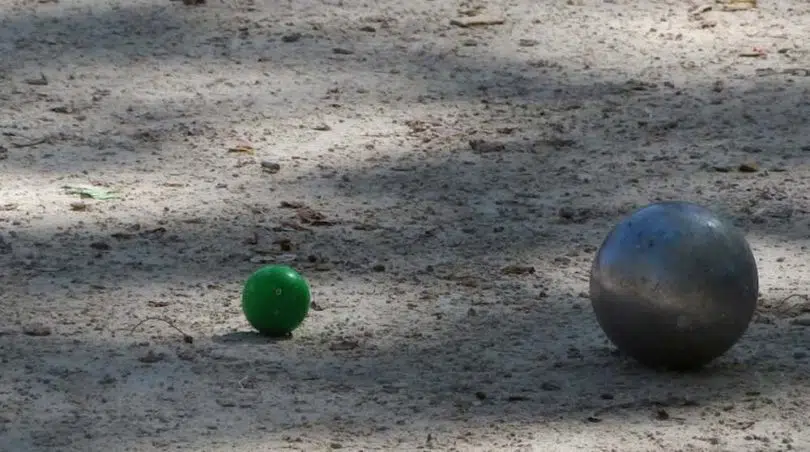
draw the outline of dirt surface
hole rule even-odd
[[[224,451],[344,450],[569,451],[753,451],[810,450],[807,332],[810,159],[810,4],[804,0],[760,0],[759,8],[733,11],[670,1],[595,0],[482,2],[433,0],[227,1],[194,6],[165,0],[1,0],[0,58],[0,451]],[[761,308],[747,333],[734,348],[700,373],[684,375],[649,371],[616,354],[599,329],[587,299],[589,266],[607,230],[634,208],[659,199],[684,199],[712,207],[745,230],[760,265]],[[254,336],[240,310],[239,299],[244,279],[264,263],[289,263],[309,278],[315,307],[291,340],[272,342]]]

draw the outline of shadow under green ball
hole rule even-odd
[[[242,295],[242,309],[250,325],[264,335],[275,337],[289,336],[303,321],[309,312],[311,300],[310,288],[305,278],[289,266],[279,265],[273,265],[260,268],[251,275],[245,283]]]

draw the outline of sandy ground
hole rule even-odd
[[[692,16],[688,2],[612,0],[531,1],[367,0],[227,1],[191,6],[165,0],[1,0],[0,54],[0,451],[282,451],[286,450],[595,451],[753,451],[810,450],[807,332],[810,159],[810,4],[803,0],[761,0],[758,9],[732,12],[715,8]],[[746,336],[702,373],[686,375],[655,373],[617,355],[596,324],[587,296],[589,263],[609,228],[634,208],[662,198],[699,202],[726,215],[747,232],[760,267],[760,309]],[[290,263],[310,280],[316,306],[292,340],[269,342],[253,335],[238,306],[242,282],[264,263]],[[91,186],[118,192],[116,199],[82,198],[64,187]],[[472,27],[451,21],[494,17],[504,21]]]

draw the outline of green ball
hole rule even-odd
[[[289,266],[281,265],[271,265],[260,268],[251,275],[245,283],[242,295],[242,309],[250,325],[264,335],[277,337],[288,335],[302,323],[310,308],[311,296],[308,283],[301,275]]]

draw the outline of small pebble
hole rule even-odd
[[[285,34],[287,35],[282,36],[281,41],[287,43],[291,43],[299,41],[302,37],[302,33],[294,32],[296,33]]]
[[[556,383],[547,381],[548,382],[545,382],[541,383],[540,388],[545,391],[556,391],[561,389],[561,387],[557,384]]]
[[[138,358],[140,362],[149,364],[159,362],[165,358],[164,354],[156,353],[150,349],[146,354]]]
[[[94,242],[90,244],[90,247],[97,250],[107,250],[111,249],[111,247],[108,243],[99,241],[98,242]]]
[[[279,163],[278,163],[265,160],[260,162],[260,165],[263,171],[270,174],[274,174],[279,172],[281,167]]]
[[[30,336],[41,337],[48,336],[52,334],[51,328],[45,325],[41,324],[33,324],[23,327],[23,334]]]

